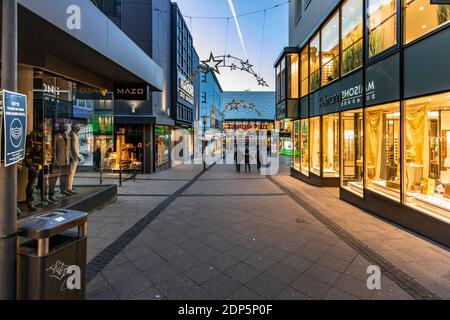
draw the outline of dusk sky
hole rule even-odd
[[[227,69],[220,69],[219,79],[224,91],[241,91],[249,89],[253,91],[274,91],[274,72],[273,65],[282,48],[288,45],[288,3],[277,8],[268,10],[266,15],[265,31],[262,64],[261,60],[261,48],[263,33],[264,12],[238,18],[244,43],[248,56],[249,62],[254,65],[254,71],[260,74],[268,83],[270,88],[258,86],[254,77],[247,73],[240,71],[231,71]],[[184,17],[194,37],[194,43],[201,60],[207,59],[211,51],[216,55],[223,55],[226,47],[226,42],[227,19],[203,19]],[[184,16],[207,17],[223,17],[232,16],[229,3],[230,0],[178,0],[177,2]],[[265,9],[284,2],[284,0],[232,0],[237,15]],[[230,19],[228,25],[228,46],[227,53],[244,59],[245,55],[234,19]]]

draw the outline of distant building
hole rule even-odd
[[[220,115],[222,104],[222,100],[223,90],[216,76],[213,72],[207,74],[204,72],[200,72],[200,107],[199,120],[202,127],[203,125],[202,118],[205,114],[207,118],[206,128],[221,129],[221,122]]]
[[[221,110],[223,117],[221,120],[223,129],[241,129],[245,130],[255,128],[270,129],[271,131],[274,127],[275,115],[275,92],[263,92],[241,91],[239,92],[224,92]],[[235,103],[237,108],[230,108],[230,104],[232,104]],[[250,107],[254,104],[254,108]]]

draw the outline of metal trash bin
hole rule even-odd
[[[45,214],[25,219],[18,223],[17,277],[17,299],[22,300],[78,300],[85,299],[86,285],[87,239],[87,213],[69,210],[59,209]],[[70,230],[77,228],[77,231]]]

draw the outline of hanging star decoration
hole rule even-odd
[[[202,61],[202,65],[204,68],[206,74],[208,74],[210,72],[215,72],[220,75],[219,66],[224,60],[216,59],[211,51],[209,59],[207,60]]]
[[[258,76],[256,76],[256,80],[257,78],[258,85],[262,86],[269,87],[267,83],[262,77]]]
[[[242,100],[237,100],[233,99],[230,103],[228,103],[219,115],[223,120],[224,118],[226,113],[230,112],[231,111],[242,109],[246,109],[250,112],[256,112],[256,114],[260,117],[263,115],[261,111],[258,110],[256,104]]]
[[[251,73],[251,72],[253,65],[250,64],[248,58],[246,61],[242,61],[240,62],[242,66],[241,70]]]
[[[215,73],[220,74],[219,68],[230,68],[231,71],[235,71],[237,70],[246,72],[254,76],[257,81],[259,86],[269,87],[268,83],[259,75],[253,70],[254,66],[250,63],[248,59],[244,60],[233,56],[229,54],[226,55],[216,56],[211,52],[209,57],[207,60],[201,61],[201,65],[195,70],[191,76],[186,79],[192,83],[193,79],[201,72],[205,72],[207,74],[211,72]]]

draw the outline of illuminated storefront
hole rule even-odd
[[[277,115],[279,119],[289,118],[293,123],[292,137],[293,146],[291,174],[312,185],[340,187],[340,198],[448,245],[450,240],[450,74],[450,51],[450,5],[434,5],[422,0],[385,1],[375,0],[346,0],[338,3],[334,11],[323,18],[323,22],[298,48],[289,47],[284,50],[275,64],[277,88]]]

